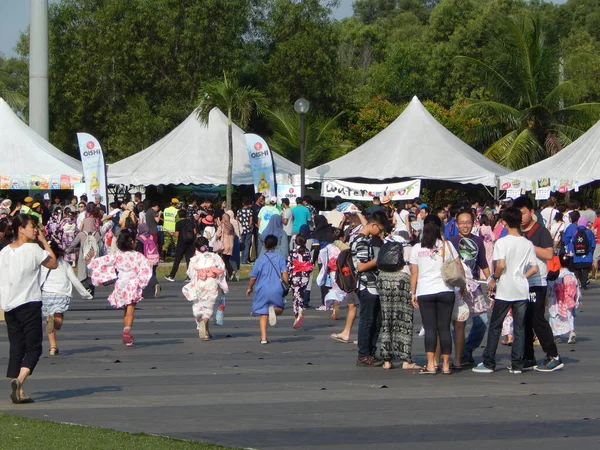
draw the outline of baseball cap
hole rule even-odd
[[[176,198],[172,198],[171,200],[171,204],[176,204],[180,203],[178,199]]]
[[[28,203],[33,202],[33,198],[29,196],[25,198],[24,201],[26,203]]]
[[[272,196],[269,198],[269,202],[272,204],[276,204],[277,202],[277,198],[276,196]]]
[[[34,204],[33,202],[32,208],[36,208],[40,206],[40,203],[39,202],[35,202]]]
[[[421,203],[423,204],[420,204],[419,208],[421,209],[426,208],[428,208],[428,205],[425,203]]]

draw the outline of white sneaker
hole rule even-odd
[[[570,344],[575,344],[576,342],[576,335],[574,332],[570,334],[569,335],[567,343]]]
[[[273,304],[268,307],[269,315],[269,325],[271,326],[275,326],[277,322],[277,318]]]
[[[424,337],[425,335],[425,331],[424,327],[421,327],[420,331],[419,332],[419,337]]]
[[[480,373],[493,373],[494,371],[494,370],[487,368],[483,363],[479,363],[477,366],[472,369],[473,372]]]

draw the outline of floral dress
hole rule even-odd
[[[345,299],[345,293],[337,284],[335,280],[335,275],[337,263],[337,259],[340,253],[340,248],[333,244],[329,244],[324,248],[319,251],[318,262],[321,266],[321,269],[317,278],[317,284],[320,286],[326,286],[331,288],[324,298],[326,309],[332,309],[335,302],[340,303]]]
[[[313,265],[311,261],[311,252],[306,248],[297,247],[289,252],[287,260],[287,264],[290,277],[290,283],[293,296],[293,310],[295,315],[299,314],[303,309],[304,297],[304,293],[308,285],[310,276],[313,269]]]
[[[580,303],[580,292],[578,282],[573,272],[570,272],[567,268],[562,268],[557,279],[558,280],[548,282],[548,305],[549,321],[554,336],[559,336],[574,332],[574,320]]]
[[[57,231],[57,235],[60,235],[60,246],[63,251],[69,248],[69,247],[74,240],[79,231],[77,228],[76,220],[69,217],[65,217],[61,221]],[[70,254],[65,254],[64,259],[66,262],[73,263],[76,261],[77,255],[76,253],[68,253]]]
[[[229,292],[225,274],[225,265],[221,257],[214,253],[206,252],[204,253],[197,253],[190,261],[187,271],[187,275],[191,281],[182,288],[182,292],[187,300],[193,302],[192,308],[194,316],[198,325],[204,319],[210,319],[213,315],[216,301],[219,297],[221,289],[225,293]]]
[[[92,284],[96,286],[116,279],[114,290],[109,296],[108,300],[111,305],[116,308],[120,308],[130,304],[134,304],[142,300],[142,292],[149,282],[152,276],[152,266],[144,255],[133,250],[125,252],[118,251],[91,261],[88,267],[91,273]]]

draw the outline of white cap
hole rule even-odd
[[[278,200],[276,196],[271,196],[269,200],[271,204],[276,204]]]

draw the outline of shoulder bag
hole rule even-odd
[[[462,288],[466,287],[466,280],[462,272],[460,267],[454,258],[448,261],[445,260],[445,250],[448,241],[444,240],[442,250],[442,260],[443,262],[441,270],[441,274],[444,282],[452,286]]]
[[[272,266],[276,271],[279,275],[281,286],[283,290],[283,296],[286,297],[290,290],[290,286],[287,282],[283,280],[281,274],[270,258],[267,256],[266,251],[264,256],[269,260],[269,261]]]

